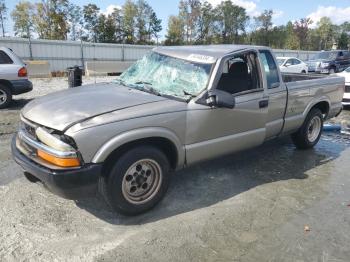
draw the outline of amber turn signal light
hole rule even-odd
[[[80,166],[80,162],[78,158],[59,158],[57,157],[40,150],[37,150],[37,155],[44,160],[50,163],[60,167],[78,167]]]

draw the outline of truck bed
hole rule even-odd
[[[341,109],[342,105],[341,103],[344,90],[344,78],[334,75],[301,74],[282,74],[282,77],[285,83],[288,93],[288,98],[285,116],[285,121],[284,132],[289,132],[294,131],[301,126],[310,108],[309,107],[315,104],[319,101],[327,101],[324,106],[328,107],[328,114],[324,117],[329,118],[334,117]]]
[[[294,73],[296,74],[290,73],[282,73],[282,78],[285,83],[301,81],[308,80],[312,80],[325,78],[330,77],[329,75],[315,74],[302,74]]]

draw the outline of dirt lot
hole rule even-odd
[[[267,143],[260,148],[229,156],[192,167],[175,175],[166,198],[153,210],[141,216],[130,218],[112,212],[101,199],[87,199],[79,201],[65,200],[50,193],[40,184],[32,184],[25,180],[20,169],[11,159],[9,146],[11,137],[17,128],[19,111],[26,102],[33,97],[66,87],[64,80],[34,80],[35,92],[19,97],[10,109],[0,111],[0,261],[193,261],[350,261],[350,136],[338,133],[325,133],[315,150],[297,151],[288,139]],[[342,123],[344,129],[350,122],[350,111],[346,111],[332,122]],[[84,83],[96,81],[92,78]],[[97,82],[108,80],[98,78]]]

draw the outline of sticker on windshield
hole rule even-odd
[[[204,63],[213,63],[215,62],[215,58],[210,56],[203,55],[197,54],[192,54],[188,56],[188,60],[195,62]]]

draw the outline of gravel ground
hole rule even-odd
[[[34,80],[34,92],[19,96],[11,108],[0,111],[0,210],[0,261],[211,261],[349,261],[350,255],[350,143],[349,136],[338,133],[325,133],[315,149],[307,151],[296,151],[288,138],[268,143],[258,148],[197,165],[176,173],[165,199],[154,210],[137,217],[124,217],[111,211],[99,197],[77,201],[66,200],[50,193],[40,184],[29,183],[22,175],[22,171],[11,159],[9,147],[11,138],[17,127],[19,110],[29,99],[67,87],[64,79]],[[345,111],[332,123],[342,123],[344,130],[350,123],[350,111]],[[113,78],[97,78],[96,82],[107,81]],[[94,83],[93,78],[83,83]]]

